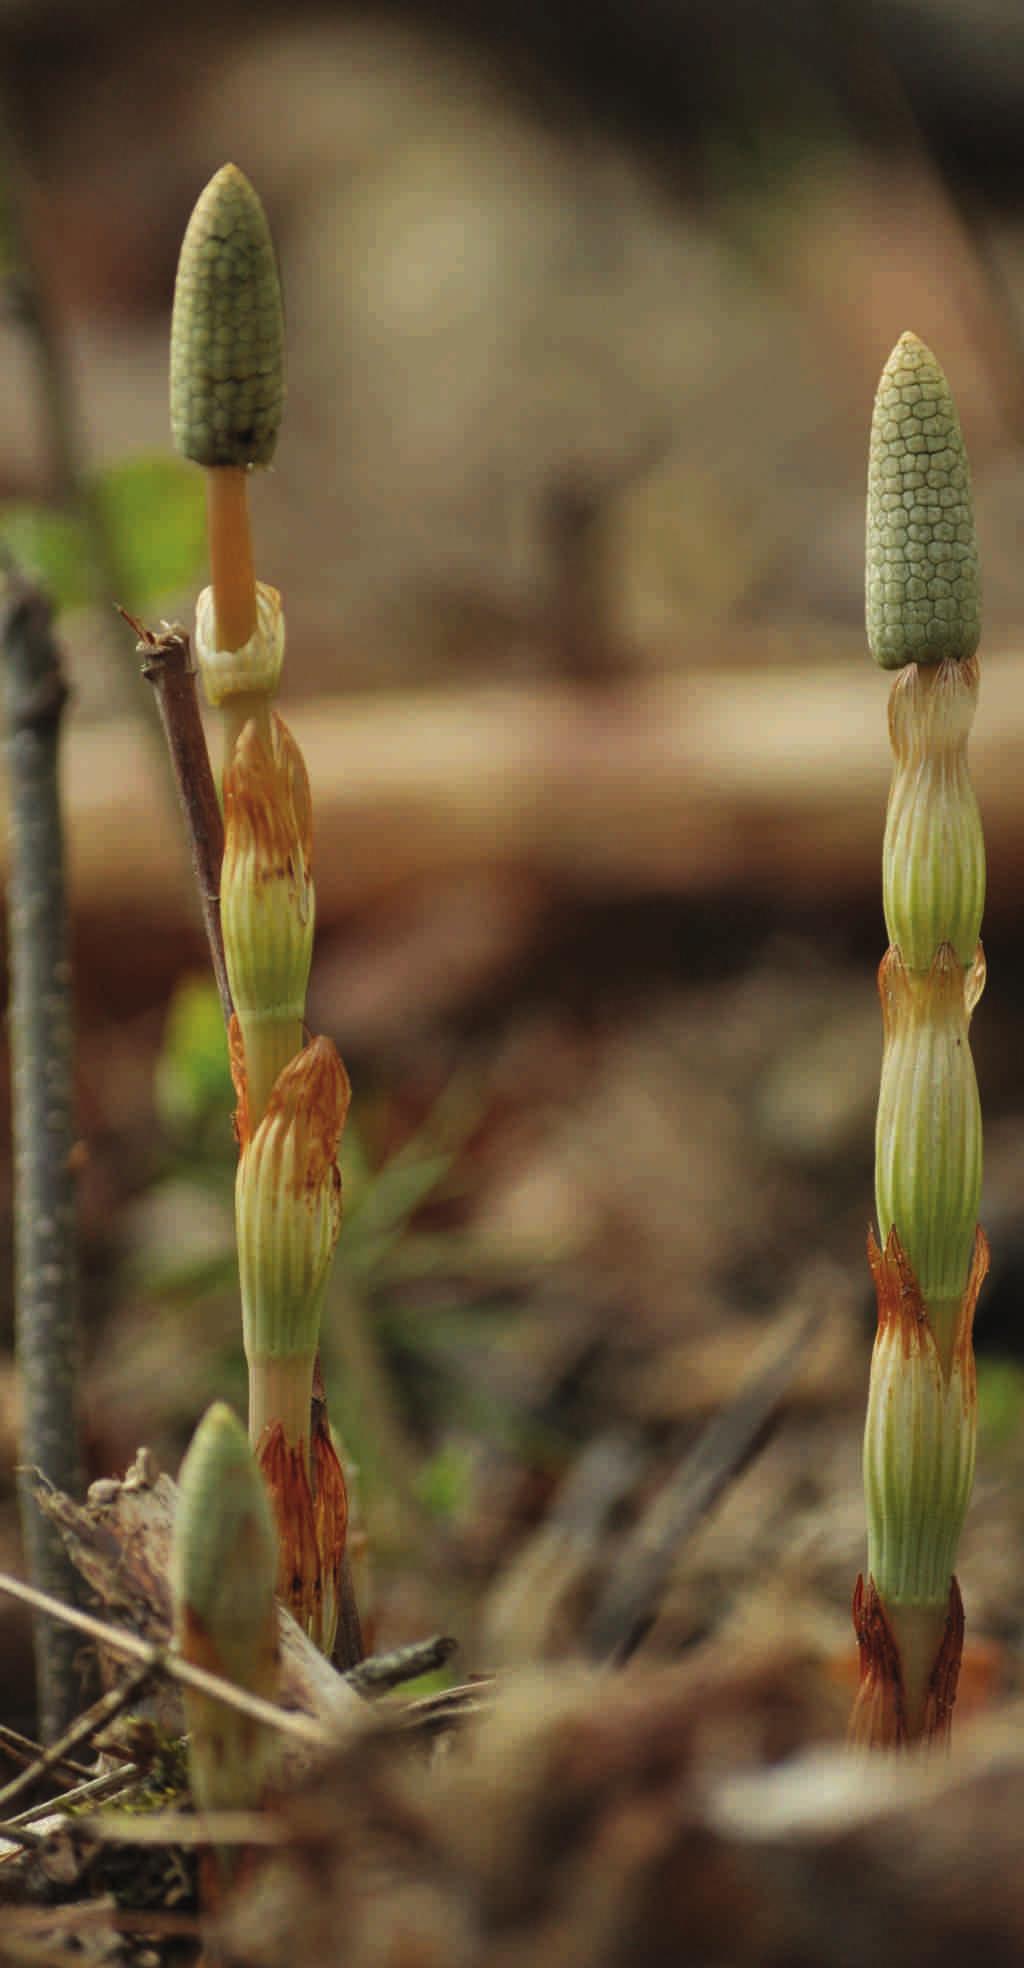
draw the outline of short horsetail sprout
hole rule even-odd
[[[218,1402],[208,1409],[195,1433],[181,1469],[171,1557],[171,1576],[177,1643],[185,1659],[227,1679],[251,1693],[272,1700],[278,1687],[278,1635],[275,1587],[278,1565],[276,1536],[266,1491],[243,1428],[227,1405]],[[251,1807],[260,1801],[267,1779],[271,1744],[263,1725],[204,1694],[186,1688],[184,1695],[188,1726],[191,1784],[196,1807],[205,1811]]]
[[[266,1113],[250,1136],[242,1100],[240,1118],[241,1151],[236,1182],[236,1214],[245,1347],[250,1379],[249,1433],[274,1502],[280,1538],[279,1592],[301,1624],[328,1653],[333,1643],[346,1514],[344,1481],[326,1429],[311,1442],[311,1405],[322,1308],[341,1219],[340,1179],[336,1158],[349,1098],[348,1076],[332,1043],[319,1037],[280,1071]]]
[[[251,466],[269,464],[275,450],[283,403],[283,309],[273,244],[261,202],[243,173],[228,163],[212,177],[195,206],[182,244],[175,289],[171,344],[171,422],[176,449],[206,470],[208,518],[216,649],[228,653],[243,650],[257,632],[257,606],[248,511],[247,471]]]
[[[948,385],[932,354],[909,333],[901,338],[882,373],[872,425],[867,518],[867,621],[871,650],[881,667],[898,669],[888,715],[895,762],[883,851],[883,891],[890,945],[879,971],[884,1041],[876,1136],[877,1238],[868,1243],[878,1307],[864,1450],[869,1564],[853,1598],[862,1679],[851,1722],[852,1741],[887,1746],[948,1736],[962,1652],[963,1610],[953,1566],[973,1480],[976,1422],[972,1319],[987,1264],[987,1246],[976,1221],[981,1179],[981,1114],[967,1030],[986,977],[980,935],[986,865],[980,819],[967,771],[966,748],[978,696],[979,577],[966,452]]]

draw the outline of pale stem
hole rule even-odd
[[[241,1016],[249,1123],[252,1131],[258,1127],[265,1114],[278,1075],[303,1047],[306,1035],[301,1020],[288,1018]]]
[[[265,691],[252,691],[233,695],[225,699],[220,707],[224,747],[224,771],[228,770],[233,762],[236,745],[245,726],[252,720],[256,725],[258,736],[267,750],[272,751],[271,699]]]
[[[956,1342],[959,1332],[963,1300],[962,1295],[952,1299],[930,1300],[925,1307],[943,1373],[947,1380],[951,1371]]]
[[[244,647],[257,627],[256,589],[248,504],[247,472],[244,467],[218,466],[206,470],[208,538],[218,649],[233,651]]]
[[[904,1604],[885,1602],[890,1628],[899,1648],[908,1735],[913,1742],[922,1734],[930,1680],[941,1650],[948,1611],[948,1598],[939,1606]]]
[[[256,1447],[266,1427],[280,1422],[286,1440],[290,1445],[305,1444],[308,1458],[310,1437],[310,1420],[314,1359],[314,1353],[285,1356],[259,1356],[249,1360],[249,1434],[251,1443]]]

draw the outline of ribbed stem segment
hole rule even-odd
[[[310,1368],[318,1345],[321,1310],[341,1220],[341,1191],[336,1156],[349,1100],[348,1078],[332,1042],[319,1037],[295,1057],[279,1076],[264,1117],[242,1146],[236,1180],[236,1216],[245,1349],[249,1362],[309,1358]],[[309,1387],[304,1430],[308,1438]]]
[[[884,1241],[895,1228],[926,1308],[959,1303],[967,1281],[975,1239],[981,1179],[982,1133],[980,1102],[969,1044],[966,978],[950,944],[941,943],[927,974],[908,971],[899,950],[890,947],[879,972],[885,1038],[876,1128],[876,1202],[880,1238]],[[950,1344],[941,1344],[944,1365],[948,1366]]]
[[[250,1381],[250,1433],[273,1503],[279,1534],[278,1591],[301,1624],[328,1653],[334,1641],[347,1512],[343,1477],[328,1440],[311,1443],[311,1406],[321,1315],[341,1219],[341,1197],[337,1153],[349,1100],[348,1077],[333,1045],[323,1038],[313,1041],[279,1073],[265,1116],[251,1134],[242,1099],[239,1125],[241,1152],[236,1183],[236,1217],[245,1345]]]
[[[312,874],[312,812],[308,780],[302,756],[284,723],[272,712],[264,725],[250,719],[241,732],[224,779],[225,850],[221,878],[221,919],[229,980],[243,1041],[250,1128],[261,1121],[279,1073],[303,1047],[306,991],[312,955],[315,907]]]
[[[979,669],[975,658],[960,663],[950,660],[928,667],[910,665],[901,672],[892,689],[889,714],[890,737],[896,763],[889,800],[883,850],[883,893],[887,933],[910,971],[927,972],[941,943],[949,944],[964,969],[974,963],[984,906],[986,871],[982,824],[967,765],[967,744],[978,701]]]
[[[890,1609],[898,1604],[944,1606],[973,1480],[976,1428],[976,1391],[972,1339],[974,1308],[987,1263],[987,1246],[978,1231],[968,1287],[962,1298],[949,1364],[943,1363],[917,1281],[896,1232],[891,1232],[883,1252],[872,1238],[868,1250],[878,1298],[878,1325],[873,1355],[864,1450],[864,1471],[868,1508],[868,1569]]]

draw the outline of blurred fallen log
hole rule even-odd
[[[689,893],[733,888],[789,894],[873,895],[889,769],[876,739],[882,681],[869,664],[823,652],[821,662],[687,671],[587,691],[548,681],[317,700],[285,708],[317,789],[316,868],[319,912],[326,920],[360,909],[407,883],[426,883],[485,865],[527,866],[553,883],[586,891]],[[150,922],[180,925],[193,907],[170,817],[156,799],[143,738],[131,722],[72,730],[67,762],[73,896],[77,913],[138,911]],[[1010,859],[1019,831],[1019,758],[1024,747],[1024,669],[1015,653],[986,658],[984,711],[972,741],[993,868]],[[989,901],[999,911],[998,877]]]
[[[343,1933],[347,1968],[396,1968],[410,1960],[410,1934],[419,1968],[440,1968],[456,1959],[467,1968],[675,1968],[681,1961],[755,1968],[951,1968],[975,1957],[1000,1968],[1021,1960],[1024,1911],[1016,1858],[1024,1793],[1024,1728],[1019,1710],[1007,1710],[962,1733],[955,1758],[909,1759],[899,1767],[827,1746],[832,1716],[822,1677],[790,1648],[785,1654],[691,1660],[656,1672],[633,1667],[618,1676],[552,1669],[508,1681],[470,1735],[471,1754],[454,1751],[432,1765],[403,1756],[395,1737],[379,1732],[320,1768],[279,1810],[289,1836],[226,1913],[233,1949],[256,1968],[300,1960],[309,1968],[332,1968]]]

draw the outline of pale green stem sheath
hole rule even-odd
[[[948,943],[942,943],[927,975],[907,971],[897,948],[889,948],[879,977],[885,1036],[876,1130],[876,1200],[879,1234],[884,1243],[894,1228],[914,1272],[944,1368],[948,1370],[960,1308],[974,1250],[981,1181],[982,1139],[980,1102],[968,1038],[968,1017],[964,973]]]
[[[333,1045],[323,1038],[314,1041],[280,1072],[264,1118],[250,1136],[242,1100],[239,1121],[241,1149],[236,1186],[236,1216],[245,1344],[250,1383],[249,1432],[273,1502],[279,1535],[278,1591],[307,1632],[329,1654],[335,1637],[347,1515],[344,1478],[325,1429],[311,1439],[311,1405],[322,1308],[342,1216],[337,1151],[349,1100],[348,1077]]]
[[[249,1362],[313,1359],[318,1343],[321,1311],[341,1219],[340,1179],[335,1158],[349,1098],[348,1080],[336,1050],[327,1039],[313,1040],[280,1074],[265,1116],[242,1147],[236,1182],[236,1215],[245,1348]],[[309,1388],[301,1433],[309,1440]]]
[[[307,1455],[310,1447],[310,1412],[316,1351],[275,1356],[270,1354],[253,1354],[250,1361],[249,1431],[252,1444],[259,1444],[270,1427],[279,1422],[288,1444],[302,1445]]]
[[[879,1309],[864,1444],[869,1576],[858,1583],[854,1606],[863,1676],[850,1732],[860,1745],[883,1746],[947,1737],[959,1670],[964,1618],[954,1568],[973,1479],[977,1421],[972,1319],[988,1256],[977,1221],[982,1165],[981,1114],[968,1028],[986,976],[979,935],[985,892],[985,859],[980,817],[967,769],[967,742],[978,696],[979,578],[966,451],[947,383],[929,350],[905,334],[882,373],[872,429],[867,525],[867,618],[872,652],[882,667],[902,669],[893,687],[888,721],[895,762],[883,851],[883,892],[890,947],[878,972],[885,1041],[876,1129],[876,1202],[880,1242],[869,1245]]]
[[[223,712],[226,762],[230,763],[233,745],[245,723],[254,718],[258,721],[269,718],[269,702],[279,686],[285,650],[285,620],[279,591],[259,580],[256,584],[256,625],[247,641],[234,648],[219,645],[213,587],[204,588],[197,599],[194,641],[195,655],[208,703]]]
[[[249,1127],[255,1130],[266,1111],[278,1074],[303,1047],[306,992],[313,948],[315,901],[312,873],[312,812],[308,780],[301,754],[283,722],[272,712],[266,722],[251,719],[242,729],[224,780],[225,849],[221,880],[221,918],[228,975],[243,1040]]]

